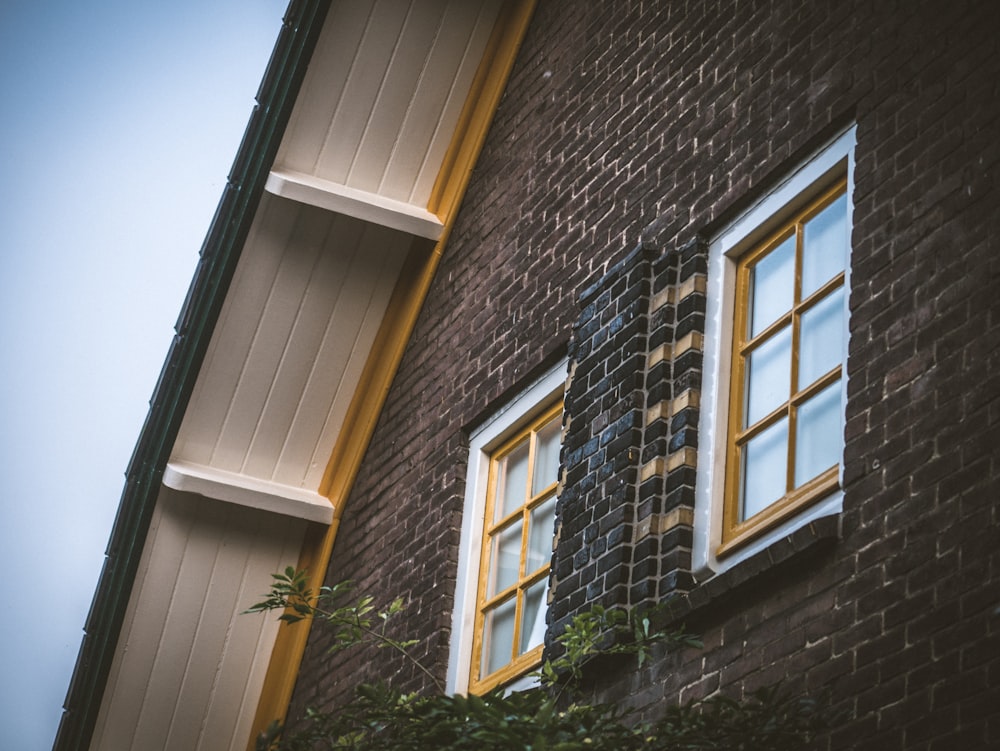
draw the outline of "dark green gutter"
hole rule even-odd
[[[175,336],[152,398],[149,412],[125,476],[126,482],[106,554],[106,558],[84,630],[84,635],[53,751],[84,751],[88,750],[164,471],[221,309],[278,148],[329,7],[329,0],[291,0],[257,96],[257,101],[201,252],[199,262],[175,330]]]

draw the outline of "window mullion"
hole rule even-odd
[[[839,379],[842,373],[843,365],[838,365],[836,368],[832,369],[814,382],[803,389],[794,393],[791,400],[792,404],[796,407],[807,401],[825,388]]]
[[[528,509],[529,503],[532,497],[532,490],[534,486],[534,477],[537,449],[537,432],[534,428],[529,434],[529,446],[526,485],[521,505],[522,523],[522,531],[519,567],[519,585],[523,580],[526,573],[526,557],[529,538],[529,531],[530,515]],[[521,598],[521,593],[519,589],[519,601]]]
[[[523,590],[519,580],[514,596],[515,603],[514,614],[514,623],[510,657],[512,662],[517,658],[519,651],[521,626],[523,603]]]
[[[741,446],[761,432],[780,420],[783,417],[787,416],[790,402],[786,401],[769,414],[761,418],[751,426],[735,434],[734,439],[735,443]]]
[[[797,222],[794,229],[796,238],[793,307],[791,315],[791,347],[790,364],[791,370],[789,383],[790,391],[787,404],[788,424],[788,437],[785,494],[791,492],[795,485],[794,477],[795,471],[797,431],[797,410],[791,399],[799,391],[799,366],[801,323],[801,315],[799,307],[801,301],[804,234],[802,222]]]

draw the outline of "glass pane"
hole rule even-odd
[[[741,521],[747,519],[763,510],[783,496],[786,492],[788,427],[787,418],[783,418],[748,441],[743,448],[743,493],[740,504],[742,511]]]
[[[528,454],[529,441],[525,440],[515,448],[498,463],[498,470],[494,522],[498,521],[514,511],[525,503],[527,490]]]
[[[841,287],[804,313],[801,317],[799,360],[799,390],[805,388],[827,372],[841,364],[843,353],[843,317],[844,291]]]
[[[492,673],[506,665],[513,659],[513,648],[516,598],[513,597],[485,613],[481,667],[481,674],[485,676]]]
[[[795,472],[795,487],[799,486],[839,463],[843,443],[841,419],[841,384],[839,380],[821,391],[797,409]]]
[[[550,563],[552,552],[552,544],[554,533],[555,498],[553,495],[530,512],[528,547],[525,573],[529,574]]]
[[[749,427],[787,401],[790,395],[791,361],[791,327],[786,326],[751,352],[747,359],[747,388],[746,421],[743,427]]]
[[[561,417],[557,416],[539,430],[537,434],[534,470],[532,485],[532,496],[536,495],[558,479],[561,424]]]
[[[794,234],[757,262],[753,267],[751,273],[750,308],[750,338],[754,337],[785,313],[792,309],[794,289],[795,239]]]
[[[519,575],[522,535],[522,524],[519,520],[509,526],[495,533],[491,540],[491,554],[490,561],[488,597],[492,597],[518,581]]]
[[[520,655],[543,643],[545,631],[545,611],[543,607],[547,585],[547,579],[542,579],[534,584],[525,591],[520,636]]]
[[[847,223],[847,202],[846,194],[841,196],[805,224],[804,235],[802,281],[802,298],[805,299],[823,284],[844,270],[848,246]]]

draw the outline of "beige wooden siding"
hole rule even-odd
[[[379,0],[375,2],[337,3],[331,10],[274,169],[299,172],[420,207],[425,207],[501,5],[498,0],[480,3],[467,0]]]
[[[184,751],[244,749],[278,624],[274,616],[241,615],[270,586],[270,574],[296,562],[305,526],[303,521],[166,489],[162,489],[109,679],[109,694],[105,696],[91,747],[95,751],[123,751],[127,749],[174,749]]]
[[[337,434],[411,242],[411,236],[352,218],[267,195],[245,249],[171,458],[175,461],[208,467],[297,488],[317,489]]]

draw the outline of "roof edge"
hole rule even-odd
[[[126,482],[106,553],[106,557],[84,630],[84,635],[53,747],[54,751],[85,751],[90,744],[164,471],[265,185],[330,4],[329,0],[291,0],[258,92],[255,105],[201,252],[197,267],[175,328],[175,335],[150,402],[150,408],[126,473]]]

